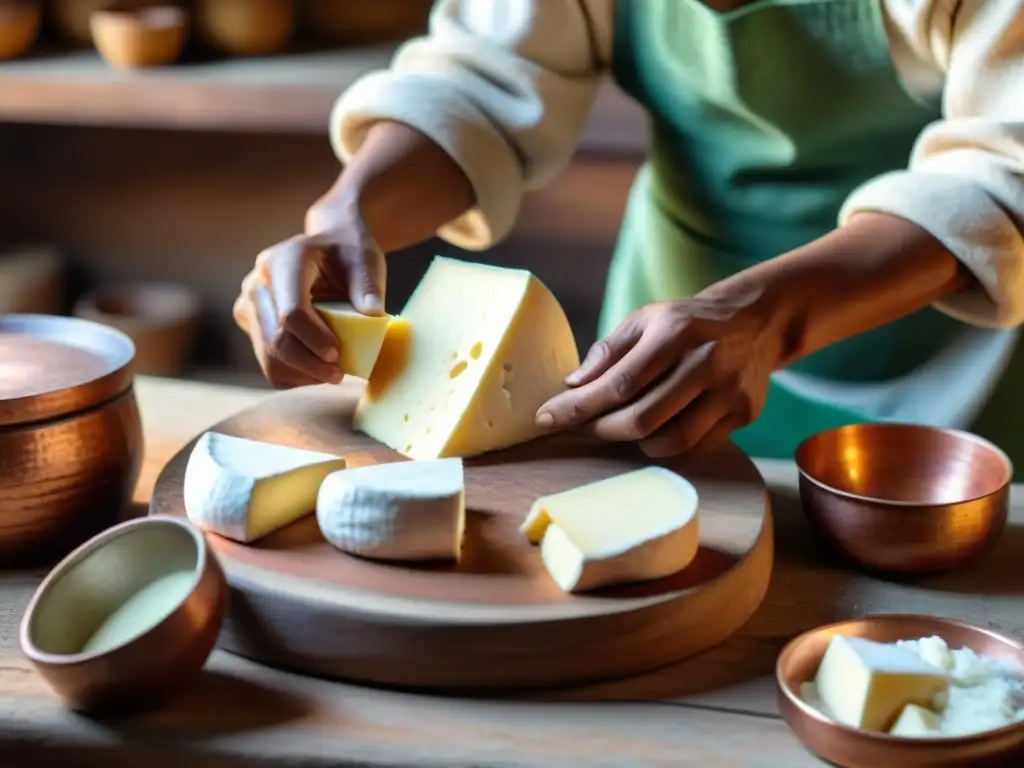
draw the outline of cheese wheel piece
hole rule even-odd
[[[649,467],[537,499],[521,529],[532,543],[540,543],[544,565],[557,585],[565,592],[579,592],[617,584],[662,578],[685,568],[694,560],[699,548],[698,497],[696,489],[682,477],[661,467]]]
[[[315,308],[338,340],[340,353],[339,366],[343,373],[366,379],[370,378],[387,338],[408,337],[408,321],[400,317],[388,316],[368,316],[360,313],[348,304],[340,303],[321,303]]]
[[[545,401],[565,389],[564,378],[579,366],[577,347],[566,316],[552,293],[529,272],[436,257],[401,314],[412,326],[407,360],[383,391],[374,386],[378,370],[356,408],[354,427],[414,460],[471,456],[507,447],[539,437],[543,432],[535,424],[535,413]]]
[[[935,712],[915,704],[908,704],[903,709],[890,731],[890,735],[905,738],[937,738],[942,736],[941,729],[941,717]]]
[[[321,487],[317,503],[317,518],[324,538],[343,552],[382,560],[417,560],[458,559],[461,550],[465,521],[463,465],[461,459],[443,459],[430,461],[407,461],[356,468],[329,476]]]
[[[815,678],[818,695],[828,715],[840,724],[869,731],[887,731],[907,704],[916,704],[922,707],[928,707],[935,696],[948,688],[949,679],[946,672],[926,662],[911,649],[855,637],[836,635],[831,638]]]
[[[345,459],[327,454],[208,432],[200,438],[190,456],[184,479],[184,497],[186,512],[192,521],[204,529],[243,543],[251,542],[314,512],[320,486],[326,476],[345,467]]]

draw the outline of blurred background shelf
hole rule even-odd
[[[287,53],[261,58],[229,58],[184,61],[171,66],[144,71],[123,72],[112,69],[94,51],[41,51],[28,58],[0,63],[0,121],[57,125],[71,125],[324,135],[333,101],[359,77],[372,70],[386,67],[395,50],[394,44],[367,47]],[[639,110],[611,85],[602,90],[580,146],[581,151],[632,152],[643,148],[643,119]]]

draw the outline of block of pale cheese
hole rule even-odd
[[[540,543],[542,559],[553,580],[566,592],[578,592],[621,583],[658,579],[689,566],[699,550],[698,497],[696,489],[684,478],[662,467],[648,467],[537,499],[520,529],[532,543]]]
[[[562,308],[548,289],[530,273],[438,257],[431,265],[401,314],[411,325],[411,339],[406,360],[383,391],[368,387],[356,408],[354,427],[410,458],[419,459],[470,456],[526,442],[542,434],[535,424],[536,410],[551,397],[565,389],[564,378],[580,364],[573,334]]]
[[[890,735],[907,738],[941,738],[941,717],[935,712],[915,704],[908,704],[903,709],[890,731]]]
[[[367,316],[354,309],[349,303],[321,303],[316,305],[316,309],[339,342],[339,367],[344,374],[369,379],[389,333],[389,326],[395,326],[390,331],[390,336],[408,335],[408,322],[401,317],[389,316]]]
[[[381,560],[422,560],[459,559],[465,523],[464,476],[461,458],[439,460],[407,461],[348,469],[328,476],[321,487],[317,502],[317,519],[324,538],[339,549],[348,553]]]
[[[345,467],[345,460],[334,455],[277,445],[208,431],[199,439],[190,456],[184,478],[184,501],[188,517],[200,527],[239,542],[251,542],[314,512],[320,485],[327,475]]]
[[[828,715],[840,724],[869,731],[888,731],[908,703],[928,708],[935,696],[948,688],[949,680],[948,673],[926,662],[910,649],[857,637],[835,635],[831,639],[818,669],[815,682],[819,698]]]

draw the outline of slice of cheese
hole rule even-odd
[[[698,495],[696,489],[682,477],[661,467],[649,467],[538,499],[520,529],[532,543],[540,543],[542,559],[550,575],[564,592],[577,592],[622,583],[657,579],[679,571],[691,564],[699,550]]]
[[[350,304],[338,303],[323,303],[315,305],[317,310],[339,342],[339,366],[343,374],[369,379],[389,333],[393,339],[408,335],[408,322],[401,317],[387,316],[367,316],[354,309]]]
[[[456,459],[409,461],[355,468],[330,475],[321,486],[317,502],[317,518],[324,537],[336,547],[346,552],[375,559],[406,560],[459,559],[465,523],[463,461]]]
[[[191,453],[184,479],[184,501],[188,517],[200,527],[236,541],[251,542],[314,512],[320,486],[326,476],[345,467],[344,459],[331,455],[209,432],[202,436]]]
[[[469,456],[499,449],[536,438],[542,433],[535,425],[535,412],[546,400],[565,389],[564,378],[580,365],[576,344],[564,312],[551,292],[529,272],[470,263],[438,257],[434,260],[401,315],[412,325],[407,361],[382,392],[369,388],[357,406],[354,422],[356,429],[414,459]]]
[[[938,738],[942,736],[941,729],[941,718],[937,713],[915,704],[908,704],[903,709],[890,731],[890,735],[907,738]]]
[[[928,708],[935,696],[947,689],[949,680],[946,672],[926,662],[910,649],[860,638],[835,635],[830,641],[819,667],[815,681],[820,699],[830,717],[846,726],[872,731],[888,731],[908,703]]]

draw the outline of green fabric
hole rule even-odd
[[[713,11],[696,0],[618,0],[613,71],[619,85],[649,110],[651,121],[649,160],[636,179],[610,272],[599,332],[606,336],[631,311],[647,303],[689,297],[716,280],[811,241],[834,229],[841,204],[857,186],[884,172],[906,166],[915,137],[938,115],[908,94],[894,71],[878,0],[762,0],[728,13]],[[799,362],[793,369],[836,381],[883,381],[910,371],[947,343],[960,324],[930,308],[888,326],[832,346]],[[799,395],[773,381],[761,418],[733,436],[752,456],[791,457],[800,440],[823,429],[869,419],[867,415]]]

